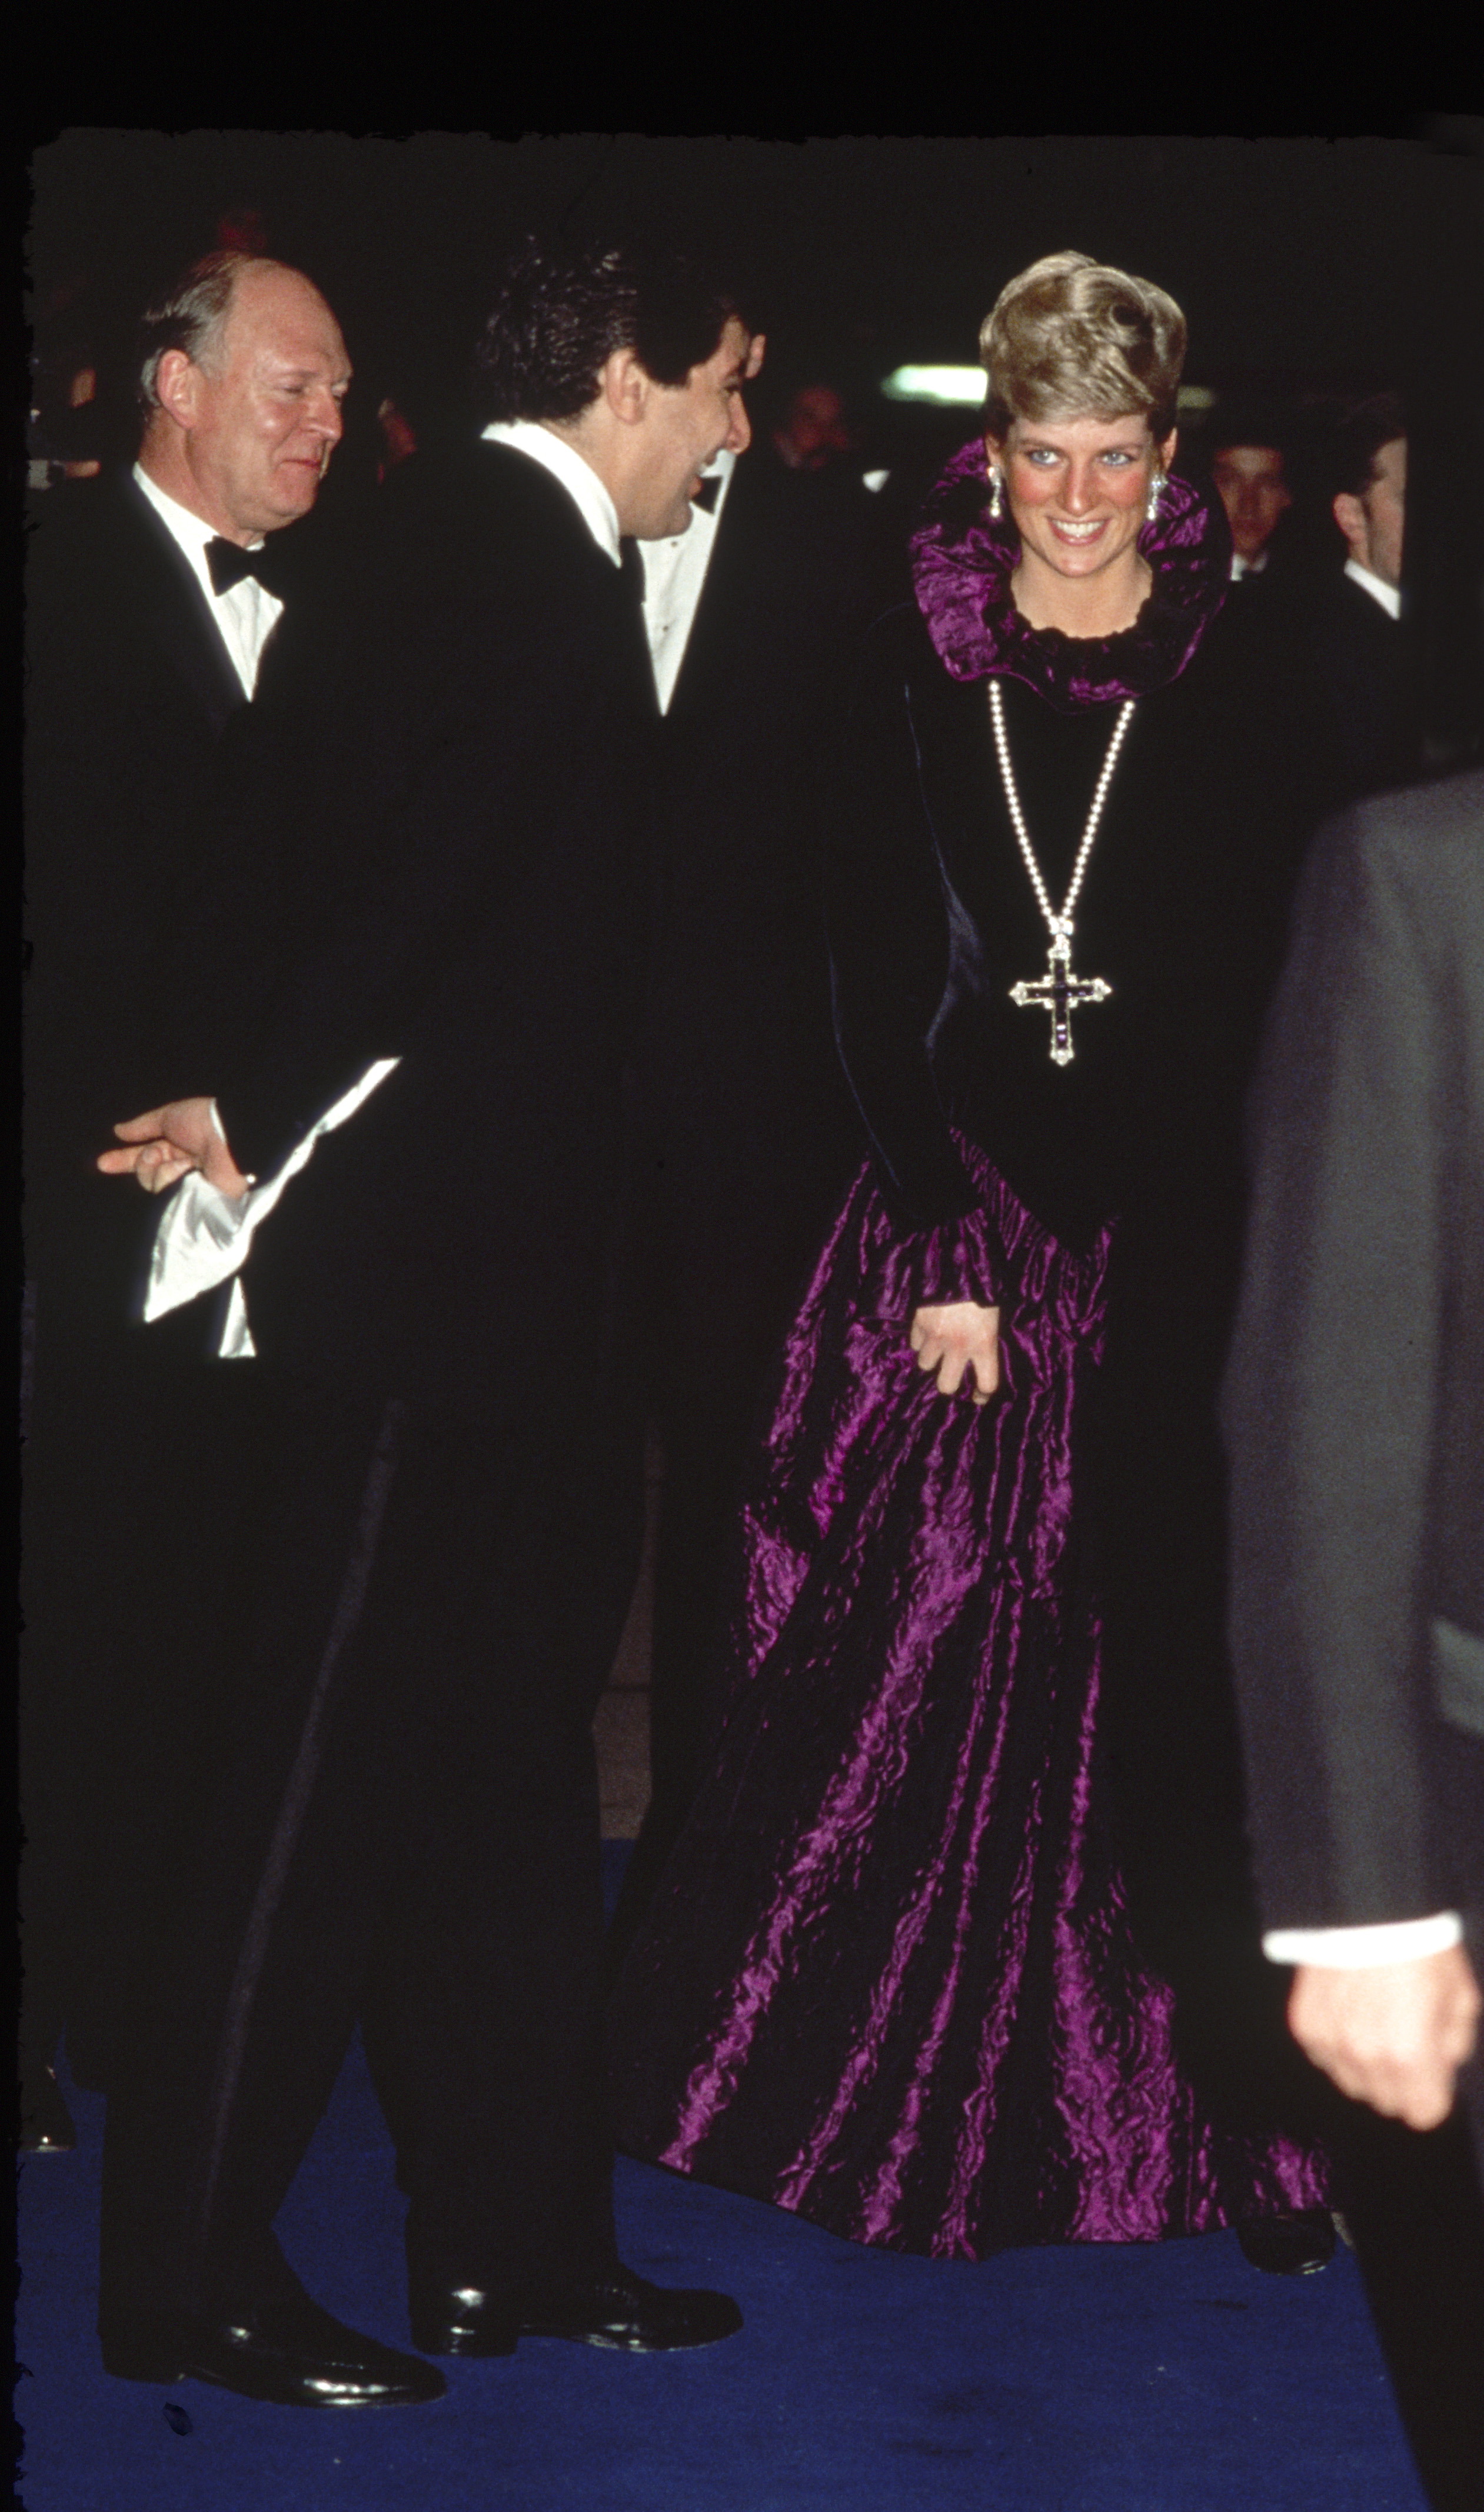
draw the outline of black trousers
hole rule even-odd
[[[592,1714],[617,1642],[637,1567],[644,1503],[637,1414],[615,1398],[533,1396],[498,1421],[471,1425],[410,1403],[277,1383],[266,1363],[219,1364],[221,1458],[200,1457],[202,1486],[228,1496],[232,1522],[202,1528],[171,1649],[191,1681],[171,1691],[176,1737],[145,1936],[110,2073],[103,2195],[101,2299],[196,2308],[251,2280],[359,2020],[396,2143],[413,2269],[466,2283],[580,2271],[611,2257],[608,2164],[599,2087],[600,1860]]]
[[[22,2077],[50,2063],[64,2026],[74,2074],[94,2087],[104,2081],[112,2017],[134,1919],[134,1892],[156,1848],[165,1768],[180,1724],[170,1712],[172,1594],[180,1585],[159,1541],[163,1527],[186,1550],[200,1494],[195,1438],[182,1428],[208,1392],[206,1303],[146,1327],[125,1324],[122,1268],[116,1301],[89,1306],[50,1280],[28,1286],[22,1392],[20,1706]]]
[[[1436,2512],[1476,2512],[1484,2488],[1484,2048],[1481,2043],[1461,2076],[1459,2107],[1441,2129],[1422,2136],[1350,2103],[1343,2143],[1347,2184],[1345,2197],[1370,2305],[1416,2463]],[[1450,1836],[1463,1847],[1458,1884],[1474,1974],[1484,1981],[1484,1743],[1457,1731],[1439,1776],[1450,1801]]]
[[[829,1220],[826,1194],[841,1164],[838,1157],[805,1184],[790,1177],[760,1195],[750,1224],[701,1203],[683,1248],[672,1245],[655,1267],[663,1293],[649,1335],[646,1400],[665,1465],[655,1554],[649,1698],[651,1794],[644,1825],[628,1865],[608,1939],[609,1971],[615,1978],[695,1799],[725,1682],[724,1643],[734,1579],[740,1572],[740,1491],[764,1420],[774,1367]]]
[[[1336,2143],[1345,2176],[1340,2189],[1398,2410],[1423,2482],[1436,2512],[1477,2512],[1484,2462],[1484,2194],[1470,2148],[1469,2095],[1476,2135],[1484,2129],[1484,2073],[1476,2059],[1463,2107],[1440,2129],[1423,2136],[1354,2105]]]

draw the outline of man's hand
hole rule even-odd
[[[200,1169],[209,1184],[235,1198],[246,1193],[249,1181],[236,1164],[214,1115],[212,1097],[204,1096],[175,1101],[113,1128],[125,1148],[100,1155],[96,1165],[106,1174],[133,1175],[146,1192],[159,1195],[174,1187],[190,1169]]]
[[[974,1404],[985,1404],[999,1383],[998,1335],[999,1308],[967,1303],[918,1308],[914,1315],[909,1339],[920,1370],[936,1373],[939,1391],[948,1395],[957,1392],[967,1370],[972,1373],[970,1391]]]
[[[1308,2058],[1347,2094],[1421,2131],[1436,2127],[1452,2109],[1457,2071],[1473,2050],[1483,2001],[1464,1948],[1458,1946],[1405,1962],[1359,1969],[1300,1965],[1296,1970],[1288,2009],[1289,2027]]]

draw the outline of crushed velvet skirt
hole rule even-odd
[[[868,1172],[849,1194],[785,1348],[770,1423],[750,1475],[729,1626],[722,1727],[701,1792],[618,1985],[611,2057],[617,2140],[627,2152],[790,2209],[850,2240],[970,2259],[1015,2244],[1156,2240],[1325,2200],[1324,2161],[1294,2136],[1224,2110],[1221,2086],[1194,2082],[1181,2052],[1173,1993],[1140,1954],[1112,1828],[1100,1719],[1102,1625],[1077,1540],[1075,1410],[1104,1340],[1110,1234],[1079,1259],[1051,1240],[979,1154],[964,1146],[983,1202],[957,1231],[957,1276],[995,1283],[1001,1303],[1001,1393],[986,1408],[943,1397],[916,1366],[904,1330],[914,1305],[943,1291],[944,1247],[897,1237]]]

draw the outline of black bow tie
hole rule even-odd
[[[214,592],[219,597],[246,577],[252,576],[264,581],[259,565],[265,555],[264,549],[246,549],[221,536],[214,536],[206,545],[206,557]]]
[[[708,512],[714,512],[722,483],[721,474],[701,478],[690,501]]]

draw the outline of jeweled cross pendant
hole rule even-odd
[[[1018,1006],[1035,1005],[1048,1009],[1051,1015],[1051,1061],[1063,1067],[1074,1059],[1070,1015],[1074,1006],[1107,1000],[1113,990],[1103,978],[1085,979],[1074,976],[1070,965],[1072,927],[1059,921],[1053,928],[1046,976],[1034,981],[1018,981],[1009,991]]]

